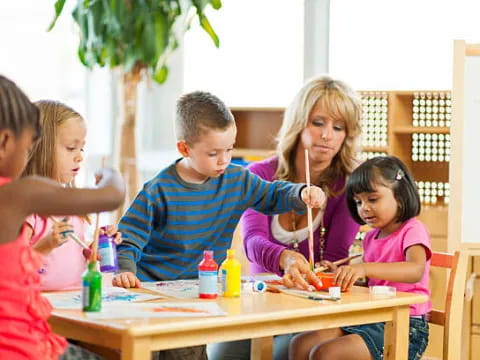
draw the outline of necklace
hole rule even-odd
[[[326,205],[326,201],[325,204],[320,210],[320,223],[319,246],[319,263],[323,260],[325,248],[326,238],[326,229],[324,226],[324,212]],[[299,242],[296,231],[297,229],[295,218],[295,213],[292,211],[290,211],[291,221],[292,225],[293,239],[293,250],[299,253]]]

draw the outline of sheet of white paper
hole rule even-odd
[[[199,297],[199,279],[194,279],[192,280],[178,280],[170,281],[148,282],[142,282],[141,285],[142,287],[159,293],[166,296],[175,298],[180,299],[195,299]],[[218,294],[220,295],[220,291]]]
[[[106,287],[102,289],[102,304],[113,303],[127,303],[162,298],[161,294],[149,294],[133,292],[123,288],[115,287]],[[54,292],[42,293],[42,295],[48,299],[54,308],[61,309],[81,309],[82,305],[81,298],[81,290],[71,291]]]
[[[185,317],[225,316],[227,314],[214,302],[165,302],[150,303],[106,304],[100,312],[85,312],[87,318],[94,319],[121,319],[144,318],[162,318]]]

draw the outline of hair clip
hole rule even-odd
[[[404,176],[405,175],[403,171],[402,170],[398,170],[395,178],[397,180],[401,180]]]

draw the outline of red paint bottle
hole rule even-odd
[[[215,261],[213,257],[213,251],[209,250],[205,250],[203,260],[198,264],[199,278],[199,298],[212,299],[217,298],[218,287],[217,283],[218,279],[218,265]]]

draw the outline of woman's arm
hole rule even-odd
[[[247,209],[242,216],[240,221],[243,241],[246,255],[249,261],[258,264],[268,271],[282,275],[280,270],[279,263],[280,254],[286,247],[270,241],[270,232],[268,216],[251,209]],[[248,168],[252,173],[267,181],[272,181],[274,170],[271,166],[270,162],[263,161],[251,164]]]

